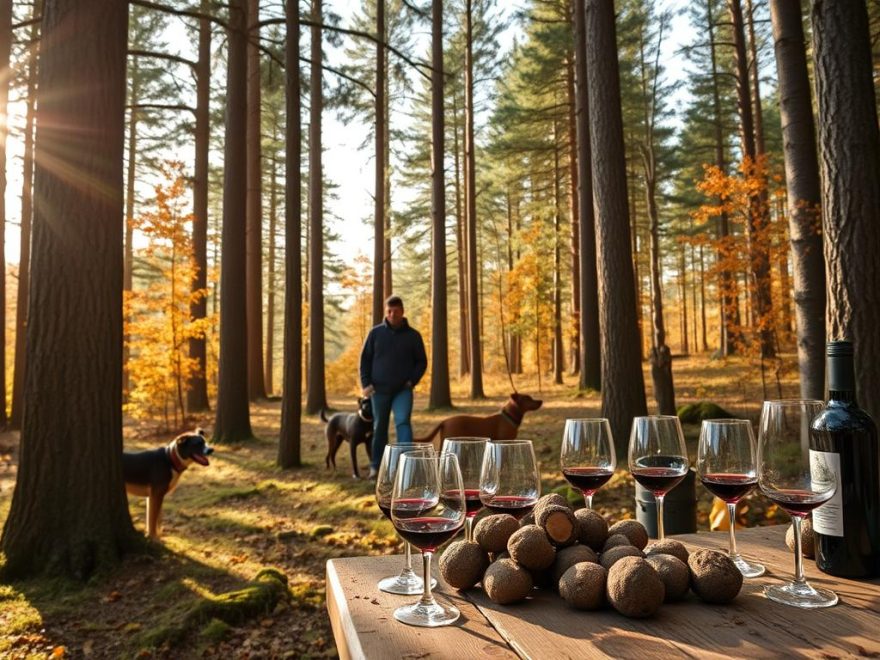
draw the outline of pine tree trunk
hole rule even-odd
[[[581,342],[580,389],[600,390],[602,385],[601,370],[601,348],[598,294],[599,288],[597,270],[596,229],[594,216],[591,136],[587,66],[585,12],[585,0],[574,0],[576,92],[577,105],[576,110],[578,186],[580,217],[579,267],[580,275],[580,330]]]
[[[384,83],[385,88],[384,139],[384,154],[385,164],[384,168],[385,186],[385,194],[384,198],[385,208],[384,213],[385,221],[384,244],[383,275],[384,284],[383,288],[387,295],[391,295],[394,291],[393,284],[393,266],[391,236],[392,232],[391,219],[391,181],[390,174],[391,170],[390,163],[390,100],[389,83],[388,60],[386,56]]]
[[[316,414],[326,407],[324,324],[323,277],[323,185],[322,154],[322,111],[323,107],[322,84],[322,35],[320,25],[322,21],[322,0],[312,0],[312,26],[310,95],[311,99],[309,137],[309,197],[310,251],[309,314],[309,374],[306,413]]]
[[[8,126],[4,123],[0,127],[0,388],[0,429],[5,428],[8,423],[6,385],[6,358],[7,354],[6,343],[6,269],[5,246],[6,212],[5,196],[7,183],[6,171]],[[12,0],[1,0],[0,5],[0,70],[9,71],[12,38]],[[7,116],[9,89],[9,81],[4,78],[0,83],[0,114]]]
[[[880,133],[872,80],[870,42],[865,4],[811,0],[813,59],[819,109],[818,128],[822,182],[822,209],[827,287],[828,337],[852,339],[855,348],[856,384],[860,404],[876,419],[880,416],[880,360],[880,333],[876,330],[880,324],[880,264],[876,261],[880,250]]]
[[[6,556],[3,579],[50,573],[84,580],[116,563],[122,554],[133,548],[137,539],[129,516],[122,475],[122,298],[123,174],[128,3],[107,3],[102,0],[47,0],[42,11],[42,52],[38,89],[33,257],[31,266],[32,308],[27,330],[28,372],[25,387],[27,406],[23,422],[19,468],[12,504],[0,544]],[[76,171],[75,179],[64,175]]]
[[[220,349],[217,405],[214,438],[216,442],[238,442],[253,437],[249,415],[248,362],[246,312],[246,240],[247,152],[246,147],[247,115],[247,0],[231,0],[229,10],[227,72],[222,243],[220,294]]]
[[[249,23],[247,53],[247,258],[247,335],[248,357],[248,382],[249,400],[254,401],[266,398],[263,365],[262,347],[263,341],[262,326],[263,322],[262,251],[262,187],[261,120],[261,71],[259,45],[259,10],[260,0],[248,0]]]
[[[192,238],[195,269],[192,284],[192,293],[201,292],[190,304],[190,319],[198,322],[207,317],[208,261],[207,257],[208,213],[208,179],[210,140],[211,25],[209,19],[203,17],[199,23],[198,62],[196,68],[196,103],[195,154],[193,188],[193,221]],[[210,407],[207,390],[207,335],[203,332],[189,340],[189,357],[196,361],[196,368],[188,383],[186,404],[188,413],[208,411]],[[210,0],[202,0],[202,13],[208,13],[210,5]]]
[[[276,247],[277,179],[277,160],[273,152],[272,160],[270,186],[269,241],[267,275],[267,312],[266,337],[265,366],[264,370],[267,395],[272,395],[274,391],[274,354],[275,298]],[[277,140],[277,134],[273,137]]]
[[[709,352],[709,347],[707,337],[706,297],[705,288],[705,266],[703,245],[701,243],[700,248],[700,304],[701,326],[701,332],[702,348],[703,352]]]
[[[453,150],[454,180],[456,236],[458,296],[459,308],[459,378],[462,378],[469,373],[470,368],[468,338],[467,307],[468,303],[467,294],[467,281],[465,233],[465,222],[462,205],[461,184],[461,177],[458,112],[456,95],[453,88],[452,116],[453,120]]]
[[[602,415],[610,420],[619,455],[624,455],[632,417],[646,414],[646,407],[637,322],[635,313],[636,299],[633,277],[627,197],[625,153],[622,124],[614,7],[613,0],[586,0],[587,79],[591,108],[589,115],[592,144],[592,170],[595,183],[594,204],[598,219],[596,227],[602,356]]]
[[[801,396],[810,399],[824,399],[825,343],[825,269],[821,228],[821,187],[805,43],[800,6],[784,0],[771,0],[770,5],[779,84],[780,110],[784,146],[789,221]]]
[[[302,318],[302,255],[301,130],[300,70],[299,65],[300,21],[298,3],[288,3],[286,14],[285,81],[286,134],[288,138],[285,142],[285,272],[283,389],[281,409],[281,423],[277,464],[284,469],[301,466],[302,368],[302,341],[303,337]]]
[[[140,100],[140,82],[139,59],[134,57],[128,75],[131,81],[131,92],[129,97],[130,115],[128,137],[128,156],[126,182],[124,244],[124,260],[123,291],[129,293],[133,292],[133,227],[134,219],[136,170],[138,147],[138,129],[139,111],[137,107]],[[129,346],[130,338],[125,326],[131,319],[130,315],[124,315],[123,353],[123,401],[127,402],[130,389],[130,380],[129,365],[130,351]]]
[[[372,320],[373,325],[379,325],[384,317],[384,301],[386,296],[391,295],[391,290],[383,291],[385,254],[385,213],[386,209],[385,192],[386,188],[385,157],[386,140],[385,69],[385,53],[384,42],[386,37],[385,20],[385,0],[376,0],[376,34],[379,41],[376,46],[375,123],[375,187],[373,289]]]
[[[580,295],[579,236],[580,212],[578,202],[578,174],[577,151],[576,104],[574,54],[569,50],[566,62],[566,85],[568,108],[568,144],[570,223],[570,244],[569,249],[571,277],[571,319],[565,323],[571,331],[569,354],[570,374],[575,375],[580,371]]]
[[[561,300],[561,255],[560,232],[561,224],[561,173],[558,123],[554,120],[553,132],[554,144],[554,162],[553,181],[554,203],[554,271],[553,275],[554,289],[553,299],[554,305],[553,338],[553,362],[554,384],[563,384],[562,374],[564,369],[563,350]]]
[[[443,43],[443,0],[432,0],[432,283],[431,382],[429,400],[429,408],[442,408],[451,406],[448,357],[447,300],[447,270],[445,221],[446,217],[445,200],[444,159],[445,155]]]

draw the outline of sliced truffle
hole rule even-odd
[[[601,550],[608,537],[608,525],[606,520],[596,511],[584,508],[575,511],[574,514],[579,526],[578,535],[579,542],[590,547],[597,552]]]
[[[622,520],[612,525],[609,529],[609,535],[622,534],[628,538],[631,544],[641,550],[645,548],[649,539],[647,531],[641,523],[636,520]]]
[[[491,564],[484,574],[482,581],[483,588],[489,598],[494,602],[500,604],[509,604],[523,600],[531,592],[533,585],[531,573],[510,559],[502,559]]]
[[[516,518],[509,514],[498,514],[485,517],[478,521],[474,528],[474,540],[488,553],[499,553],[505,550],[510,536],[520,527]]]
[[[533,509],[536,524],[537,523],[542,510],[549,506],[560,506],[568,508],[571,508],[565,497],[558,493],[549,493],[539,498]]]
[[[665,588],[663,582],[657,572],[646,560],[639,557],[626,557],[617,562],[608,572],[606,590],[608,600],[615,609],[625,616],[639,618],[651,616],[658,610],[665,597]]]
[[[577,541],[578,529],[577,521],[572,511],[568,506],[564,506],[551,504],[543,507],[536,512],[536,523],[544,530],[551,542],[558,547],[564,547]]]
[[[557,551],[555,562],[552,568],[554,576],[554,581],[557,583],[564,573],[571,567],[578,563],[585,562],[598,563],[598,558],[595,552],[587,546],[581,545],[574,545]]]
[[[608,537],[603,545],[601,550],[603,553],[614,547],[623,546],[634,546],[626,535],[622,534],[613,534]]]
[[[670,602],[682,599],[688,592],[690,585],[690,576],[687,564],[671,554],[654,554],[645,558],[657,572],[665,586],[665,601]]]
[[[550,567],[555,559],[556,552],[543,529],[535,525],[530,525],[518,529],[509,539],[507,549],[512,559],[527,569],[534,571],[541,571]]]
[[[743,582],[743,576],[729,556],[717,551],[706,549],[700,549],[690,554],[688,561],[692,590],[705,602],[718,604],[731,602],[739,593]]]
[[[815,545],[813,529],[811,519],[807,518],[802,521],[801,527],[802,553],[803,557],[811,558],[815,558]],[[786,533],[786,544],[790,550],[794,551],[795,546],[794,537],[794,528],[792,523],[789,527]]]
[[[597,610],[603,605],[605,598],[607,571],[598,564],[590,562],[581,562],[570,567],[562,576],[559,581],[559,593],[568,605],[577,609],[588,610]]]
[[[653,543],[645,549],[646,556],[663,555],[669,555],[674,556],[686,564],[689,556],[688,550],[681,542],[671,539],[664,539]]]
[[[482,578],[483,574],[488,567],[490,563],[488,554],[484,551],[478,543],[471,541],[459,541],[449,545],[445,550],[439,560],[439,566],[442,577],[451,586],[460,590],[466,590],[475,586]]]
[[[634,557],[643,558],[644,556],[641,550],[631,545],[614,546],[599,556],[599,562],[606,570],[610,570],[613,565],[620,560],[626,557]]]

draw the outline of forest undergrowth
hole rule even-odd
[[[275,466],[280,402],[254,404],[251,417],[258,440],[233,446],[217,446],[209,468],[193,467],[183,475],[178,489],[165,501],[163,539],[147,554],[129,558],[113,572],[83,585],[42,580],[0,585],[0,658],[58,657],[231,658],[336,657],[336,651],[324,603],[325,561],[337,557],[394,553],[402,550],[392,528],[375,506],[372,481],[352,479],[347,444],[339,449],[336,472],[325,469],[326,440],[318,417],[304,417],[302,445],[303,469],[283,472]],[[763,396],[760,371],[745,359],[710,360],[706,355],[674,360],[678,405],[710,400],[735,415],[757,420]],[[558,467],[559,438],[566,417],[599,415],[600,395],[577,393],[575,376],[568,376],[560,387],[545,375],[540,392],[536,378],[514,380],[518,390],[543,398],[544,407],[526,417],[519,436],[534,439],[545,492],[565,485]],[[290,597],[267,612],[234,626],[216,619],[192,626],[192,609],[222,593],[243,588],[265,567],[277,568],[288,578]],[[634,484],[623,468],[595,497],[594,506],[611,519],[634,517]],[[492,414],[502,405],[511,387],[506,378],[487,378],[487,400],[476,402],[465,401],[466,382],[455,384],[452,394],[459,413]],[[13,491],[18,451],[18,434],[0,434],[0,521],[5,520]],[[739,509],[743,524],[772,524],[786,520],[761,495],[752,495]],[[145,449],[165,444],[173,434],[159,434],[143,423],[128,422],[125,429],[126,449]],[[426,393],[417,393],[413,420],[416,437],[450,412],[428,412]],[[779,376],[783,396],[797,396],[795,357],[786,355]],[[698,485],[698,528],[707,530],[712,498]],[[144,501],[130,497],[130,510],[137,530],[144,530]],[[355,396],[334,395],[329,403],[338,410],[353,410]],[[685,426],[692,454],[699,427]],[[208,415],[191,423],[211,429],[212,418]],[[365,474],[366,452],[359,448],[359,461]],[[770,397],[777,397],[775,382]]]

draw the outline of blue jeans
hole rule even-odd
[[[397,444],[411,444],[413,440],[410,418],[413,405],[413,394],[411,388],[406,388],[394,394],[382,394],[374,392],[371,396],[374,420],[371,459],[372,467],[378,470],[385,447],[388,442],[388,431],[392,410],[394,415]]]

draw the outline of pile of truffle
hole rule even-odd
[[[479,582],[491,601],[501,604],[515,603],[526,598],[535,586],[553,589],[573,608],[596,611],[607,603],[627,617],[647,617],[655,613],[663,602],[679,601],[691,590],[705,602],[726,604],[739,594],[743,579],[741,573],[727,555],[704,548],[691,553],[678,541],[667,539],[648,546],[648,535],[643,525],[635,520],[622,520],[610,526],[599,513],[586,509],[572,510],[565,498],[556,493],[541,498],[530,515],[520,523],[512,515],[503,514],[484,517],[474,527],[474,541],[461,541],[451,544],[439,559],[441,574],[448,584],[460,590],[473,589]]]

